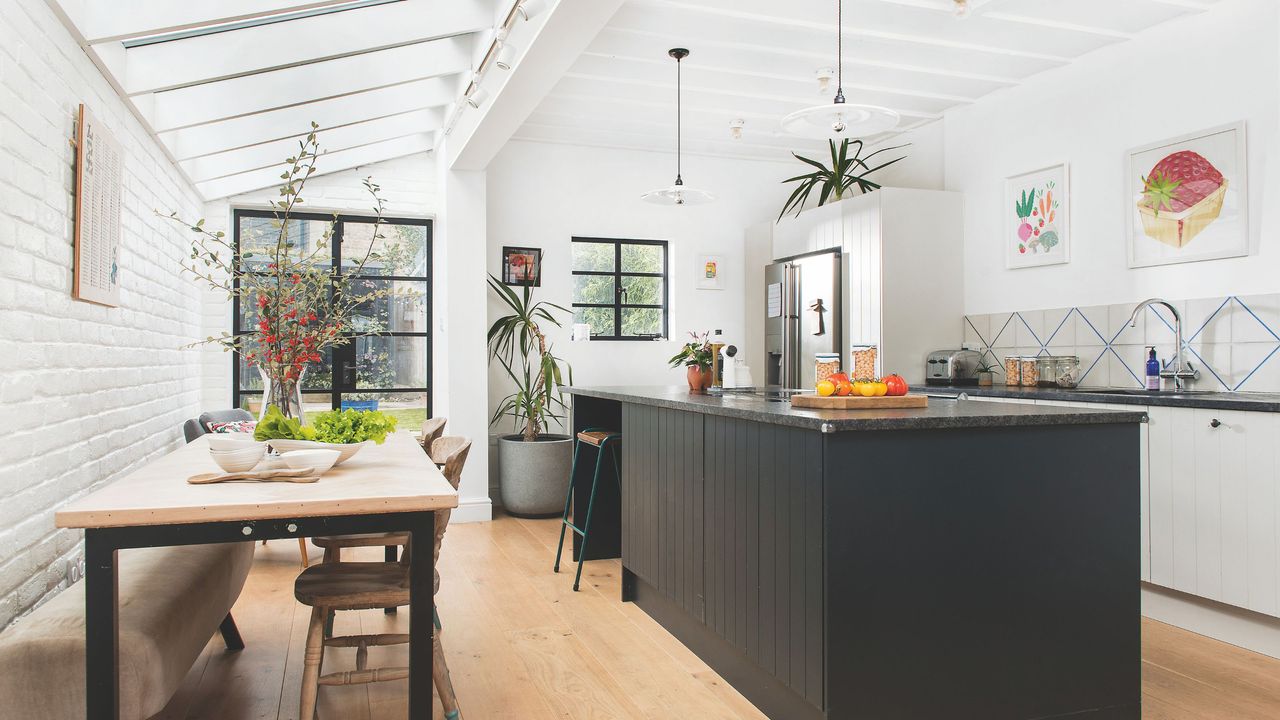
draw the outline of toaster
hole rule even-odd
[[[942,350],[931,352],[927,355],[925,372],[926,384],[931,385],[976,385],[981,356],[977,351],[963,350]]]

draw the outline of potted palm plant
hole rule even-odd
[[[882,153],[906,147],[910,144],[883,148],[863,156],[864,144],[861,140],[844,139],[840,144],[830,139],[831,167],[817,160],[791,153],[797,159],[814,168],[811,172],[786,179],[783,183],[798,183],[779,215],[778,220],[794,209],[798,216],[815,188],[820,188],[818,206],[840,200],[856,186],[864,194],[880,189],[881,185],[868,179],[869,175],[904,159],[905,155],[872,167],[868,161]],[[848,152],[852,146],[853,153]]]
[[[557,313],[569,313],[561,306],[532,299],[533,283],[524,284],[519,293],[490,274],[488,284],[509,312],[493,321],[487,336],[490,358],[502,367],[513,386],[513,391],[500,400],[491,419],[492,426],[509,417],[519,432],[500,436],[498,441],[499,453],[500,495],[506,511],[524,517],[545,517],[561,513],[570,476],[572,457],[572,437],[549,433],[549,420],[562,421],[568,408],[559,393],[563,377],[571,377],[570,367],[554,355],[540,326],[542,322],[561,327]]]

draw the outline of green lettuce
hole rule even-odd
[[[375,410],[362,411],[351,409],[322,412],[313,417],[314,439],[321,442],[341,444],[359,443],[370,439],[379,444],[383,443],[387,435],[395,430],[398,419]]]
[[[314,440],[316,433],[314,429],[304,426],[296,419],[284,417],[278,407],[271,405],[267,410],[262,420],[257,424],[254,435],[255,440],[262,441],[277,439],[306,440]]]

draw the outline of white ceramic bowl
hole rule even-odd
[[[277,451],[282,454],[290,451],[323,449],[339,451],[339,456],[334,465],[338,465],[349,459],[365,446],[375,444],[370,440],[361,443],[343,444],[335,444],[304,440],[276,439],[267,442]]]
[[[254,440],[254,436],[250,433],[211,433],[206,436],[208,440],[208,445],[211,451],[227,451],[240,450],[255,445],[266,445]]]
[[[252,470],[262,460],[266,450],[265,444],[254,444],[241,449],[225,451],[210,451],[210,455],[216,464],[226,472],[231,473]]]
[[[281,453],[281,459],[292,469],[314,469],[318,474],[322,474],[332,468],[338,460],[340,454],[339,450],[323,449],[308,449],[304,450],[295,450]]]

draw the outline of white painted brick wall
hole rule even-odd
[[[302,209],[309,212],[339,212],[361,215],[372,215],[372,201],[361,181],[370,176],[380,186],[388,217],[433,218],[438,212],[437,180],[433,157],[428,152],[325,175],[318,175],[308,180],[302,194],[305,201]],[[203,352],[203,377],[202,396],[205,407],[230,407],[232,402],[231,373],[233,358],[215,347]],[[279,198],[277,189],[270,188],[208,203],[205,208],[206,226],[230,233],[232,210],[236,208],[270,209],[269,202]],[[216,336],[231,329],[231,308],[223,293],[205,292],[203,298],[203,337]],[[323,155],[316,164],[320,172],[324,170]]]
[[[0,408],[0,629],[65,586],[66,561],[80,557],[80,532],[54,530],[53,509],[181,444],[181,422],[200,409],[200,351],[179,349],[201,336],[200,289],[179,272],[188,234],[153,216],[153,209],[174,209],[187,216],[200,215],[202,203],[42,0],[4,0],[0,20]],[[71,300],[73,149],[68,142],[82,101],[125,147],[120,308],[107,308]]]

